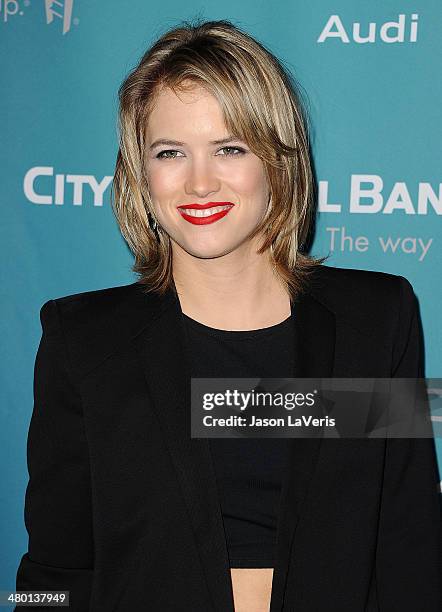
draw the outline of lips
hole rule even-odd
[[[182,209],[193,209],[200,210],[207,209],[212,207],[221,206],[225,206],[227,205],[234,206],[233,203],[229,202],[209,202],[205,204],[190,203],[192,204],[190,204],[182,205],[177,208]]]
[[[203,225],[215,222],[227,215],[230,210],[234,207],[234,204],[230,202],[210,202],[205,204],[197,204],[195,203],[184,205],[177,207],[180,213],[185,220],[195,225]],[[199,213],[198,216],[194,213],[186,212],[184,211],[203,211],[210,209],[217,209],[212,211],[212,214],[205,214]]]

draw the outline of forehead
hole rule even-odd
[[[215,131],[225,132],[225,125],[220,105],[214,96],[204,88],[195,84],[191,89],[182,90],[178,89],[175,91],[170,88],[163,88],[156,97],[155,103],[147,122],[146,129],[147,136],[153,138],[161,134],[156,133],[167,129],[167,133],[160,136],[172,136],[172,132],[182,134],[187,132],[204,134]]]

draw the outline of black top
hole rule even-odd
[[[230,564],[230,567],[266,568],[274,566],[274,554],[282,479],[287,460],[288,440],[282,438],[208,439],[216,475]],[[183,314],[190,358],[191,377],[211,378],[234,377],[268,378],[292,377],[294,368],[294,332],[292,318],[270,327],[247,331],[230,331],[211,328]]]

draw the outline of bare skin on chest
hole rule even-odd
[[[230,568],[234,603],[234,608],[235,612],[269,612],[272,588],[273,568]]]

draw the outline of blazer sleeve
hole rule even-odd
[[[377,595],[381,612],[413,612],[420,610],[427,612],[438,612],[442,611],[441,596],[442,569],[441,564],[441,498],[434,438],[405,439],[387,439],[385,449],[385,464],[378,539],[376,569]],[[422,337],[416,299],[410,284],[404,277],[399,277],[396,342],[393,347],[391,376],[401,378],[423,378],[423,368]]]
[[[16,590],[52,591],[61,590],[70,592],[70,612],[88,612],[93,575],[93,540],[91,498],[90,469],[81,400],[71,378],[69,363],[56,302],[52,299],[43,305],[40,312],[42,335],[35,360],[34,379],[34,405],[29,427],[27,443],[27,460],[29,476],[25,498],[24,519],[29,538],[28,551],[22,556],[16,578]],[[55,608],[34,606],[26,609],[51,610]],[[15,610],[24,606],[17,605]]]

